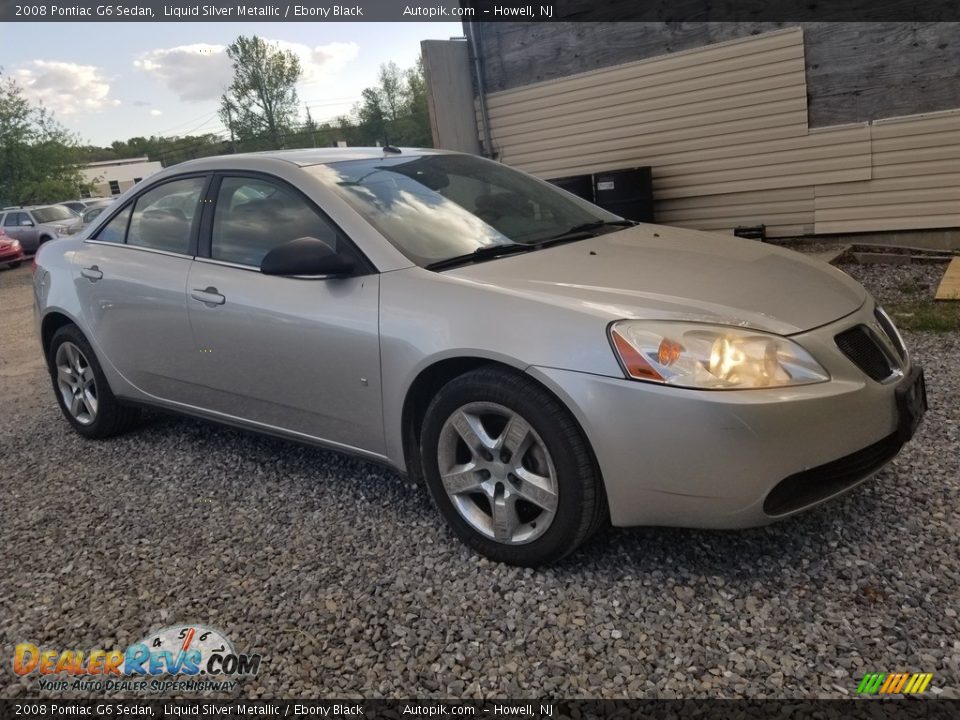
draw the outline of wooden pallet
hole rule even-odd
[[[960,300],[960,257],[955,257],[950,263],[941,281],[935,296],[935,300]]]

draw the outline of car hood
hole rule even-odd
[[[748,327],[789,336],[832,322],[859,309],[868,295],[860,284],[830,265],[769,244],[729,236],[655,225],[641,225],[585,240],[466,266],[445,272],[447,277],[483,284],[492,289],[599,315],[607,319],[663,319],[701,321]]]

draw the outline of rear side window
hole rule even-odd
[[[4,220],[4,226],[9,227],[16,227],[21,225],[22,221],[29,218],[23,213],[14,212],[8,214]]]
[[[105,226],[97,234],[96,239],[100,241],[114,243],[124,243],[129,219],[131,214],[131,206],[128,206],[119,213]]]
[[[325,241],[335,253],[338,249],[337,229],[296,193],[280,184],[258,178],[224,177],[218,195],[212,233],[211,257],[216,260],[258,267],[264,257],[272,248],[294,239],[312,237]]]
[[[173,181],[152,189],[136,199],[127,234],[127,244],[135,246],[186,254],[189,250],[192,222],[199,209],[199,202],[206,178],[198,177]]]

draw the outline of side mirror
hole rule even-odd
[[[262,260],[260,268],[262,274],[288,276],[317,276],[340,277],[348,275],[353,271],[355,263],[351,257],[335,252],[328,243],[314,237],[303,237],[286,242],[270,250]]]

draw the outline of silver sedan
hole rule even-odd
[[[737,528],[768,523],[837,496],[874,474],[911,438],[926,408],[924,380],[893,324],[859,284],[830,266],[764,243],[624,220],[528,175],[477,157],[437,151],[376,148],[296,151],[202,159],[170,168],[127,192],[79,235],[42,246],[34,278],[37,327],[58,403],[72,428],[88,438],[105,438],[130,427],[140,406],[153,406],[360,455],[424,480],[440,512],[460,539],[494,560],[530,566],[551,562],[574,550],[605,524]]]

